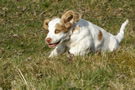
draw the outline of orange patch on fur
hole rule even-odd
[[[61,32],[61,30],[55,29],[55,34],[57,34]]]
[[[49,19],[45,19],[47,20],[44,20],[43,26],[47,31],[48,29],[48,24],[50,20]]]
[[[62,19],[64,23],[68,22],[73,23],[74,22],[78,22],[80,20],[81,16],[80,14],[71,10],[70,10],[66,12],[62,15]]]
[[[81,18],[81,15],[79,13],[75,12],[74,15],[74,22],[78,22]]]
[[[57,31],[63,32],[66,33],[69,31],[73,24],[69,23],[63,23],[61,24],[57,23],[55,27]]]
[[[62,15],[61,20],[61,24],[56,24],[56,29],[59,30],[60,30],[65,33],[68,32],[73,25],[74,22],[78,22],[79,21],[81,17],[79,16],[81,15],[71,10],[70,10],[66,12]],[[76,29],[77,29],[77,28],[76,27]]]
[[[74,30],[73,31],[73,32],[77,30],[79,31],[80,30],[80,26],[76,26]]]
[[[63,23],[72,22],[73,22],[73,18],[74,12],[72,11],[68,11],[62,15],[61,20],[62,18]]]
[[[99,41],[102,40],[103,35],[101,31],[99,29],[98,39]]]

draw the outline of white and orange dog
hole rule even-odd
[[[44,28],[49,31],[48,32],[47,36],[45,40],[49,47],[51,48],[55,48],[51,53],[49,56],[49,57],[53,57],[61,54],[65,52],[68,47],[69,49],[69,53],[76,56],[77,55],[83,55],[87,54],[91,52],[95,52],[100,51],[102,52],[107,51],[112,51],[119,47],[119,43],[120,43],[124,36],[124,31],[125,27],[128,23],[128,20],[125,21],[122,25],[120,29],[120,32],[115,36],[105,31],[105,30],[98,26],[90,22],[80,18],[82,17],[77,13],[73,11],[70,10],[63,14],[61,18],[54,18],[50,20],[48,19],[44,21]]]

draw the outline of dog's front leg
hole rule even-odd
[[[49,58],[60,55],[61,54],[65,52],[66,48],[67,48],[65,44],[62,43],[60,44],[50,53]]]

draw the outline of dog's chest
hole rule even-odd
[[[76,35],[72,35],[69,40],[65,42],[67,47],[70,48],[72,48],[78,45],[79,45],[80,40],[79,39]]]
[[[71,41],[66,42],[66,46],[69,48],[75,47],[77,44],[77,42],[74,42],[70,40]]]

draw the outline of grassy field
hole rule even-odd
[[[65,90],[96,90],[131,90],[135,89],[135,0],[0,0],[0,90],[35,90],[55,90],[60,89]],[[46,32],[43,28],[43,22],[45,18],[51,18],[55,16],[61,17],[62,13],[67,10],[73,10],[78,12],[82,14],[82,18],[90,21],[94,23],[103,28],[109,32],[113,34],[118,34],[121,24],[127,19],[129,19],[129,23],[125,31],[125,36],[124,40],[120,44],[121,48],[111,53],[107,53],[99,55],[92,54],[80,57],[81,56],[75,57],[71,60],[68,60],[65,54],[55,58],[51,59],[47,58],[51,50],[48,47],[45,42]]]

